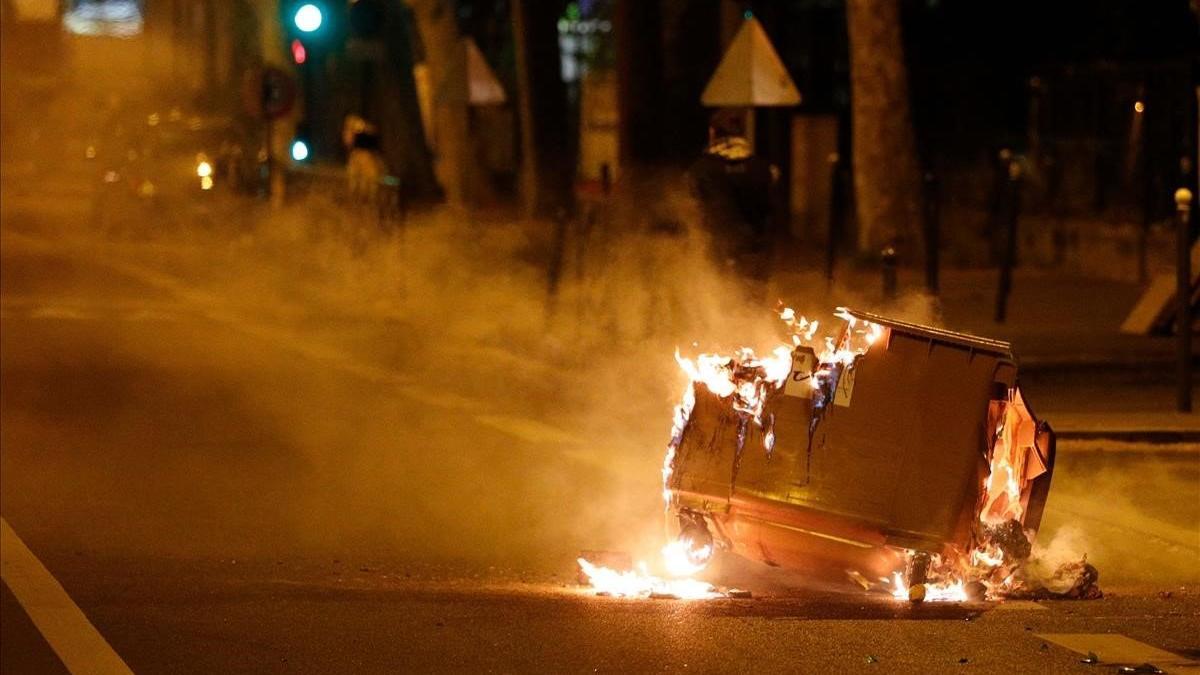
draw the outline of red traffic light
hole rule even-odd
[[[305,63],[307,59],[307,51],[303,43],[298,39],[293,39],[290,46],[294,64],[301,65]]]

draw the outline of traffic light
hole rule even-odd
[[[303,65],[307,60],[307,49],[301,40],[297,38],[292,40],[290,46],[290,50],[293,58],[293,62],[297,65]]]
[[[298,5],[292,16],[292,22],[296,29],[303,33],[309,34],[314,33],[320,29],[325,21],[324,12],[320,6],[315,3],[308,2]]]
[[[291,142],[289,146],[289,154],[294,163],[304,162],[308,160],[311,154],[310,135],[310,128],[307,121],[301,121],[297,125]]]
[[[308,159],[309,155],[309,149],[307,141],[303,138],[297,137],[293,139],[290,148],[290,154],[293,161],[298,162],[302,162]]]

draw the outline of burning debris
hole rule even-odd
[[[1099,596],[1096,570],[1083,559],[1043,573],[1032,546],[1044,507],[1054,463],[1054,434],[1029,408],[1016,381],[1016,366],[1008,344],[839,308],[837,315],[846,323],[838,334],[818,337],[819,324],[784,308],[779,314],[788,329],[788,341],[761,357],[748,348],[729,355],[675,356],[689,380],[676,411],[663,466],[663,494],[668,512],[678,521],[678,536],[663,549],[666,581],[639,569],[615,570],[580,558],[580,567],[596,589],[626,596],[720,597],[710,585],[689,578],[707,565],[717,548],[782,567],[820,558],[850,566],[849,577],[861,586],[911,601]]]
[[[621,571],[595,565],[581,557],[577,559],[579,567],[599,594],[624,597],[644,597],[658,599],[699,599],[723,597],[709,582],[687,578],[665,579],[650,574],[645,563],[639,563],[636,569]]]

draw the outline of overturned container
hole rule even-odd
[[[914,552],[962,557],[980,544],[989,530],[1011,527],[1031,537],[1040,524],[1054,464],[1054,435],[1048,424],[1037,420],[1017,385],[1017,366],[1008,343],[904,322],[853,310],[840,311],[847,323],[836,353],[796,347],[789,376],[767,388],[756,423],[747,425],[744,411],[700,382],[693,382],[691,409],[674,440],[666,476],[666,496],[686,539],[702,544],[713,543],[743,556],[777,566],[802,567],[823,560],[879,577],[899,569]],[[873,338],[858,351],[846,351],[858,333]]]

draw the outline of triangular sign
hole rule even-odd
[[[744,21],[703,92],[701,100],[706,107],[789,106],[800,104],[801,96],[761,25],[756,18],[750,17]]]
[[[507,100],[504,90],[494,72],[486,61],[474,40],[468,37],[466,41],[467,51],[467,69],[469,89],[469,104],[475,106],[504,104]]]
[[[437,92],[437,101],[447,103],[465,103],[470,106],[503,105],[507,99],[503,88],[473,39],[466,37],[460,42],[461,50],[448,65],[447,70]]]

